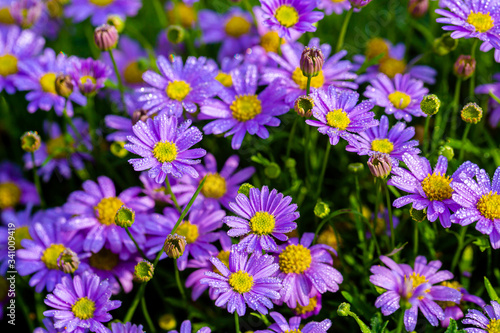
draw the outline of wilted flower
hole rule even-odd
[[[465,80],[469,78],[474,74],[476,67],[476,60],[469,55],[460,55],[454,65],[454,71],[455,75],[460,78]]]
[[[25,151],[31,153],[35,152],[36,151],[40,148],[41,143],[41,139],[37,132],[35,131],[29,131],[24,133],[21,137],[21,148]]]
[[[74,85],[72,79],[70,75],[60,74],[56,77],[55,84],[55,89],[58,95],[67,98],[73,93]]]
[[[372,155],[371,156],[367,163],[369,169],[373,176],[377,178],[385,178],[391,173],[392,167],[392,162],[390,156],[386,154],[382,153],[377,153]]]

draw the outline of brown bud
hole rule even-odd
[[[69,75],[65,75],[61,74],[56,77],[55,85],[55,89],[58,95],[67,98],[72,94],[74,87],[74,85]]]
[[[392,162],[390,157],[386,154],[375,153],[377,154],[372,155],[367,163],[370,171],[374,177],[381,178],[386,178],[390,173],[392,169]]]
[[[321,50],[317,48],[313,47],[314,48],[305,47],[302,53],[300,60],[300,68],[304,76],[309,77],[313,77],[318,76],[323,67],[324,61],[324,56]]]
[[[167,239],[166,240],[165,239],[164,250],[168,257],[175,259],[177,259],[183,255],[185,248],[187,244],[186,239],[184,236],[180,236],[180,235],[175,234],[173,235],[168,235]]]

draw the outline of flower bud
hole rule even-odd
[[[115,141],[111,143],[110,147],[110,151],[113,155],[117,157],[122,158],[128,155],[128,151],[124,148],[125,142],[121,141]]]
[[[167,255],[169,257],[173,259],[177,259],[183,255],[187,243],[185,238],[186,237],[175,234],[173,235],[168,235],[168,236],[165,241],[164,246],[164,251]]]
[[[107,19],[107,24],[108,24],[115,27],[118,33],[124,32],[123,31],[125,27],[125,21],[120,16],[116,15],[109,15]]]
[[[136,281],[143,282],[148,282],[153,276],[154,271],[154,267],[150,262],[146,260],[143,260],[138,263],[137,264],[134,269],[134,274],[133,276]]]
[[[241,185],[238,191],[238,194],[243,194],[248,197],[250,189],[255,188],[254,186],[248,183],[245,183]]]
[[[62,16],[63,14],[63,5],[57,0],[48,0],[46,3],[46,7],[50,17],[53,18],[58,18]]]
[[[475,103],[467,103],[469,104],[465,105],[461,112],[461,116],[462,120],[468,123],[470,123],[477,124],[482,118],[483,111],[481,107]]]
[[[426,95],[423,99],[420,104],[421,109],[426,115],[431,116],[437,114],[440,108],[441,102],[439,98],[436,95],[432,94],[430,95]]]
[[[330,208],[328,204],[324,202],[320,201],[318,201],[315,206],[314,209],[314,214],[319,218],[325,218],[330,212]]]
[[[440,37],[434,40],[433,45],[433,51],[438,55],[442,56],[447,54],[456,49],[458,45],[459,41],[458,39],[455,39],[451,37],[451,33],[448,33],[444,34]]]
[[[312,110],[314,107],[314,102],[313,98],[306,95],[302,96],[299,96],[296,100],[294,104],[294,109],[299,116],[302,117],[311,117],[312,115]]]
[[[165,314],[161,316],[160,317],[158,320],[159,327],[163,330],[167,331],[174,330],[176,327],[177,323],[175,318],[174,315],[169,313],[170,314]]]
[[[57,259],[57,265],[59,269],[65,273],[70,274],[68,273],[73,273],[78,269],[80,262],[78,256],[75,252],[68,248],[67,248],[62,251]]]
[[[314,48],[305,47],[302,53],[300,60],[300,68],[304,76],[309,77],[314,77],[318,75],[322,69],[324,62],[324,56],[321,50],[317,48],[313,47]]]
[[[439,155],[446,157],[448,161],[452,160],[454,156],[454,149],[451,147],[447,145],[446,145],[439,147]]]
[[[116,213],[115,218],[115,224],[120,227],[127,228],[132,226],[135,220],[135,214],[134,210],[123,205],[123,206],[120,207]]]
[[[185,35],[185,30],[182,26],[176,25],[170,25],[167,29],[166,34],[168,41],[169,41],[174,44],[178,44],[183,42]]]
[[[460,55],[454,65],[454,72],[456,76],[465,80],[466,79],[470,78],[473,74],[475,70],[476,66],[476,60],[474,59],[469,55]]]
[[[264,172],[267,177],[271,179],[275,179],[279,177],[281,173],[281,169],[279,165],[273,162],[268,165],[265,168]]]
[[[339,305],[337,312],[339,316],[349,316],[350,312],[350,304],[346,302],[344,302]]]
[[[147,111],[142,109],[141,109],[134,111],[132,117],[132,125],[134,125],[139,121],[141,121],[146,122],[146,121],[148,118]]]
[[[348,171],[354,174],[356,174],[361,173],[364,169],[364,165],[361,163],[352,163],[348,165]]]
[[[410,215],[415,222],[422,222],[426,219],[427,215],[425,209],[423,210],[417,210],[412,207],[410,209]]]
[[[70,76],[61,74],[56,77],[55,84],[55,89],[58,95],[67,98],[73,93],[74,85],[72,80]]]
[[[390,173],[392,169],[392,163],[391,159],[388,155],[384,154],[377,153],[372,155],[368,161],[368,166],[373,176],[379,178],[386,178]]]
[[[38,150],[41,144],[41,139],[37,132],[35,131],[29,131],[24,133],[21,137],[21,146],[23,150],[27,152],[32,153]]]
[[[108,24],[103,24],[95,29],[94,36],[94,41],[98,48],[102,51],[107,51],[115,48],[118,42],[119,37],[117,29],[113,26]]]
[[[369,4],[372,0],[349,0],[352,6],[356,8],[361,8]]]
[[[427,13],[429,6],[429,0],[410,0],[408,6],[408,12],[415,18],[419,18],[423,16]]]

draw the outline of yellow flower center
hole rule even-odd
[[[116,197],[106,197],[101,200],[94,208],[94,213],[96,217],[100,223],[107,226],[115,224],[115,216],[117,212],[121,207],[124,203],[120,199]]]
[[[8,7],[4,7],[0,8],[0,23],[7,25],[10,25],[15,24],[15,21],[10,12],[10,8]]]
[[[15,183],[11,182],[0,183],[0,209],[10,208],[13,207],[19,203],[22,194],[21,190]]]
[[[179,101],[183,101],[189,93],[191,89],[190,85],[184,81],[180,80],[182,81],[173,81],[168,83],[168,85],[166,89],[167,96],[171,99],[173,99]]]
[[[424,192],[429,200],[434,201],[440,201],[451,198],[453,190],[450,185],[452,179],[444,174],[439,173],[430,174],[423,180],[421,184]]]
[[[341,109],[335,109],[335,110],[328,112],[326,116],[327,124],[332,127],[340,130],[344,130],[349,126],[350,122],[350,120],[347,113]]]
[[[119,261],[119,256],[107,249],[103,248],[97,253],[93,253],[89,259],[89,265],[100,270],[110,271],[118,265]]]
[[[171,162],[175,160],[177,156],[177,148],[174,142],[168,142],[170,141],[165,142],[159,141],[161,142],[156,143],[154,148],[153,150],[153,154],[154,156],[160,163]]]
[[[167,12],[168,21],[176,24],[180,23],[184,28],[188,28],[192,26],[196,20],[197,16],[195,11],[192,7],[187,5],[183,3],[176,3],[173,8]]]
[[[387,58],[389,53],[389,47],[385,40],[381,38],[374,38],[369,40],[366,46],[366,49],[365,54],[367,58],[368,59],[372,59],[380,55],[380,54],[384,54],[385,55],[381,58],[383,59]]]
[[[176,231],[177,234],[186,238],[186,243],[190,244],[195,242],[199,236],[198,226],[194,224],[192,224],[188,221],[183,221],[183,223],[179,225]]]
[[[225,266],[229,268],[229,257],[230,251],[220,251],[217,257]],[[214,266],[213,267],[213,272],[222,275],[220,271]]]
[[[241,122],[245,122],[254,118],[262,112],[261,100],[260,102],[257,95],[239,95],[235,99],[230,106],[232,113],[233,118]]]
[[[489,324],[487,325],[486,329],[488,333],[500,333],[500,319],[491,319]]]
[[[267,212],[256,212],[254,216],[250,220],[250,226],[254,234],[263,235],[267,235],[273,232],[275,225],[275,217]]]
[[[60,255],[65,249],[65,247],[61,244],[51,244],[43,253],[41,257],[41,261],[45,264],[48,269],[58,269],[57,260]]]
[[[317,298],[316,296],[314,297],[309,299],[309,304],[305,306],[300,305],[297,301],[297,307],[294,309],[295,313],[299,315],[306,314],[306,313],[314,311],[317,305]]]
[[[301,245],[292,245],[287,246],[279,256],[279,262],[280,270],[286,274],[293,273],[301,274],[307,270],[310,266],[312,261],[311,253],[309,249]]]
[[[345,1],[347,0],[331,0],[331,2],[336,3],[340,3]]]
[[[233,290],[241,294],[242,294],[246,293],[250,291],[253,285],[253,277],[251,276],[246,272],[242,271],[238,271],[230,275],[228,281]]]
[[[214,78],[218,81],[225,87],[230,87],[233,85],[232,78],[230,74],[222,73],[224,72],[219,72],[217,76]]]
[[[283,26],[287,28],[294,26],[299,20],[299,14],[297,10],[293,7],[289,5],[282,5],[276,10],[275,15],[275,17],[279,23]]]
[[[72,311],[75,316],[76,317],[83,320],[89,319],[93,317],[94,316],[95,308],[95,302],[86,297],[83,297],[78,299],[72,307]]]
[[[46,144],[47,149],[47,153],[53,158],[59,159],[62,158],[67,158],[74,147],[73,141],[68,144],[66,142],[65,137],[61,135],[61,136],[54,138],[48,140]]]
[[[45,73],[40,79],[40,84],[43,91],[48,93],[57,94],[55,87],[56,75],[55,73]]]
[[[222,197],[227,191],[226,182],[224,178],[217,173],[210,173],[206,175],[205,182],[203,186],[201,191],[204,196],[208,198],[213,198],[218,199]]]
[[[427,283],[428,281],[425,276],[423,276],[415,272],[413,272],[409,277],[412,283],[412,288],[414,289],[421,285],[422,284]],[[405,280],[407,280],[407,276],[405,274]]]
[[[126,83],[131,84],[137,84],[142,83],[144,82],[142,76],[144,72],[144,71],[139,68],[139,65],[137,61],[131,61],[125,68],[123,74],[124,79]]]
[[[407,94],[400,91],[395,91],[388,96],[389,101],[397,108],[400,109],[405,109],[411,102],[411,97]]]
[[[283,332],[285,333],[301,333],[301,330],[299,329],[295,329],[293,330],[287,330]]]
[[[29,233],[29,229],[28,226],[23,226],[18,228],[15,231],[15,246],[16,250],[18,249],[22,249],[23,247],[20,242],[24,239],[32,239]]]
[[[87,76],[82,76],[80,79],[80,83],[83,85],[87,83],[87,80],[89,80],[93,83],[91,84],[96,84],[96,79],[94,77],[86,75]]]
[[[406,68],[406,64],[405,61],[392,58],[388,57],[380,61],[379,71],[382,73],[386,74],[389,78],[393,79],[396,75],[397,74],[403,74]]]
[[[292,74],[292,80],[298,85],[301,90],[306,90],[307,88],[307,77],[303,75],[302,70],[298,67],[297,67]],[[313,88],[321,88],[324,84],[325,79],[323,73],[322,69],[317,76],[313,77],[312,77],[310,85]]]
[[[89,0],[92,4],[103,7],[110,5],[115,0]]]
[[[247,21],[244,17],[236,15],[232,17],[226,22],[225,28],[225,32],[230,36],[237,38],[249,32],[251,27],[251,23]]]
[[[267,52],[273,52],[277,53],[280,46],[280,38],[277,32],[275,31],[269,31],[261,37],[261,45],[265,50]]]
[[[476,30],[477,31],[483,33],[488,31],[494,27],[494,21],[489,12],[485,14],[486,13],[474,13],[471,9],[471,11],[467,19],[467,23],[473,25]]]
[[[394,146],[392,142],[388,139],[376,139],[372,141],[371,146],[372,150],[375,151],[382,153],[389,154],[394,150]]]
[[[10,75],[15,74],[18,72],[18,67],[17,65],[18,61],[16,57],[10,54],[6,54],[2,56],[0,56],[0,75],[5,77]]]
[[[496,192],[494,193],[490,191],[489,193],[484,195],[478,200],[477,204],[477,208],[481,214],[486,218],[492,220],[496,219],[500,219],[500,195]]]

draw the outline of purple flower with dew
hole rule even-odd
[[[280,37],[288,41],[292,40],[292,33],[316,32],[316,28],[313,24],[319,21],[324,17],[324,13],[314,10],[317,4],[316,0],[311,1],[295,0],[260,0],[261,6],[264,13],[265,23],[273,30],[277,31]]]
[[[145,332],[142,325],[136,325],[129,322],[125,323],[118,323],[114,322],[116,323],[111,323],[111,333],[145,333]]]
[[[279,64],[280,68],[272,67],[265,68],[261,77],[260,84],[270,84],[277,78],[282,79],[282,84],[287,90],[287,95],[285,100],[291,107],[299,95],[306,95],[307,81],[307,77],[303,75],[300,66],[300,62],[301,54],[304,50],[304,46],[298,42],[281,45],[282,57],[274,53],[269,53],[270,58]],[[319,44],[319,38],[312,38],[308,45],[310,48],[315,47],[321,49],[325,59],[323,67],[319,74],[311,79],[311,88],[326,88],[331,85],[340,88],[357,90],[358,85],[351,81],[357,77],[353,70],[353,65],[349,60],[340,60],[347,55],[347,51],[343,50],[335,54],[331,55],[331,46],[327,44]]]
[[[144,228],[138,215],[148,213],[154,206],[154,201],[150,198],[138,195],[143,191],[140,187],[131,187],[116,195],[115,187],[112,180],[104,176],[99,176],[96,182],[87,179],[82,185],[83,191],[76,191],[70,194],[66,203],[63,207],[64,211],[72,216],[65,224],[66,230],[79,230],[80,234],[84,235],[83,248],[87,251],[98,252],[105,246],[114,253],[119,255],[120,259],[125,260],[138,251],[136,247],[124,228],[115,225],[115,214],[123,205],[134,210],[136,214],[136,222],[128,229],[140,246],[145,243]]]
[[[177,198],[179,205],[183,205],[187,204],[197,189],[202,179],[206,176],[205,182],[193,205],[203,205],[209,208],[220,209],[221,203],[226,209],[230,209],[229,203],[234,200],[242,183],[249,179],[255,172],[255,167],[248,167],[236,172],[239,164],[239,156],[233,155],[228,158],[219,173],[217,166],[217,162],[214,156],[209,153],[204,158],[204,164],[200,164],[195,167],[199,174],[199,178],[194,178],[185,176],[179,179],[177,184],[172,186],[172,190]]]
[[[193,165],[200,163],[200,158],[206,155],[206,150],[199,148],[189,149],[195,144],[201,141],[203,136],[200,130],[196,127],[190,127],[191,121],[187,120],[178,125],[178,119],[174,116],[169,116],[162,114],[153,119],[149,119],[145,122],[141,121],[137,122],[133,127],[134,136],[127,136],[129,143],[125,144],[125,149],[142,157],[128,160],[133,166],[135,171],[141,171],[148,170],[149,177],[153,178],[159,183],[163,183],[169,173],[176,178],[181,178],[185,173],[196,179],[199,175]]]
[[[270,315],[274,319],[275,323],[271,324],[266,330],[259,330],[254,333],[287,333],[291,332],[312,333],[326,333],[332,324],[330,319],[326,319],[321,322],[310,322],[301,327],[301,317],[292,317],[288,322],[284,316],[277,312],[271,312]]]
[[[357,104],[359,97],[359,93],[349,90],[342,90],[330,85],[328,88],[314,90],[311,95],[314,100],[313,115],[317,120],[306,120],[307,124],[314,127],[318,127],[318,132],[325,135],[328,135],[330,144],[335,146],[339,141],[340,137],[350,142],[354,133],[359,133],[367,130],[367,129],[378,125],[378,121],[374,119],[374,112],[371,112],[374,106],[372,102],[367,100]]]
[[[383,294],[378,297],[375,303],[376,308],[381,308],[382,315],[386,316],[390,315],[399,309],[402,302],[407,308],[404,313],[404,322],[406,330],[409,332],[414,330],[417,322],[418,312],[419,309],[432,326],[439,326],[439,321],[445,318],[444,310],[435,302],[439,301],[459,303],[462,296],[461,292],[453,288],[436,284],[453,278],[453,274],[448,271],[438,271],[442,264],[440,261],[432,261],[428,263],[426,258],[422,256],[418,256],[415,261],[414,270],[408,264],[397,264],[391,259],[385,256],[381,256],[380,259],[387,267],[378,265],[372,266],[370,271],[374,274],[370,276],[370,282],[375,285],[386,290]]]
[[[289,240],[286,234],[297,228],[297,224],[294,221],[300,217],[296,204],[291,204],[292,199],[289,195],[285,197],[275,189],[270,192],[267,186],[263,186],[261,190],[257,188],[251,188],[248,197],[241,193],[237,195],[234,202],[229,203],[229,207],[237,216],[226,216],[223,221],[230,229],[227,234],[232,237],[238,237],[246,235],[239,243],[238,247],[250,253],[260,253],[264,250],[270,252],[278,252],[278,246],[273,238],[283,241]]]
[[[189,320],[185,320],[181,325],[180,332],[181,333],[192,333],[192,325],[190,321]],[[208,327],[202,327],[196,332],[199,333],[211,333],[211,329]],[[171,330],[173,331],[169,331],[168,333],[179,333],[177,330]]]
[[[478,86],[475,90],[475,94],[486,94],[493,93],[496,97],[500,96],[500,73],[498,73],[494,75],[493,74],[493,78],[496,82],[491,83]],[[494,98],[490,98],[489,102],[490,118],[489,117],[490,126],[494,128],[497,127],[500,120],[500,104]]]
[[[490,178],[486,171],[482,169],[477,171],[474,178],[474,174],[470,173],[464,173],[459,175],[461,183],[451,184],[454,191],[452,199],[461,207],[451,218],[453,222],[465,226],[477,221],[475,228],[482,233],[490,236],[490,241],[494,249],[500,248],[500,167],[498,167],[493,177],[493,182]]]
[[[448,327],[451,319],[457,321],[464,317],[464,314],[461,307],[464,305],[464,302],[468,302],[473,303],[483,308],[486,304],[479,296],[472,295],[456,281],[445,281],[440,284],[447,287],[453,288],[461,292],[462,296],[459,305],[454,302],[446,301],[448,302],[442,302],[438,301],[437,304],[441,306],[444,310],[445,318],[441,322],[441,327]]]
[[[491,305],[486,305],[483,309],[486,315],[477,310],[473,309],[469,309],[462,323],[466,325],[473,325],[477,327],[470,327],[463,329],[468,333],[496,333],[500,328],[500,304],[496,301],[491,301]]]
[[[77,85],[81,93],[85,95],[95,94],[99,90],[103,88],[105,80],[111,75],[111,69],[104,63],[98,60],[95,60],[91,58],[84,59],[74,58],[69,69],[69,74]]]
[[[216,119],[203,127],[205,134],[221,134],[225,132],[225,137],[233,135],[231,144],[233,149],[239,149],[247,132],[251,135],[256,135],[263,139],[267,139],[270,136],[266,126],[279,127],[280,121],[277,117],[287,112],[290,109],[284,101],[286,90],[277,82],[267,87],[257,95],[258,70],[253,64],[233,70],[231,73],[233,88],[220,91],[221,100],[209,99],[201,106],[201,112],[198,117],[201,119]]]
[[[45,329],[41,327],[36,328],[33,332],[34,333],[59,333],[62,331],[61,330],[54,328],[54,323],[52,318],[45,318],[42,320],[44,327],[45,325]]]
[[[372,80],[366,90],[363,96],[370,98],[377,106],[384,107],[387,114],[394,114],[395,118],[399,120],[402,119],[407,122],[412,121],[412,116],[419,117],[427,117],[420,109],[420,103],[425,95],[428,93],[428,89],[423,87],[423,82],[418,80],[412,79],[409,74],[396,74],[393,80],[389,79],[385,74],[378,74],[376,79]]]
[[[208,284],[209,288],[214,288],[217,295],[215,305],[219,307],[227,307],[228,313],[233,313],[236,311],[239,316],[245,315],[247,305],[253,310],[257,311],[263,314],[267,314],[269,309],[273,307],[272,300],[279,300],[279,291],[282,287],[281,280],[275,276],[279,268],[273,256],[256,253],[249,255],[244,251],[240,251],[236,245],[233,246],[229,255],[229,267],[213,256],[210,260],[219,272],[205,272],[206,277],[200,281],[203,284]]]
[[[28,203],[37,205],[41,202],[35,186],[33,183],[29,182],[24,179],[20,168],[15,164],[8,162],[0,162],[0,210],[12,209],[19,205],[27,205]]]
[[[54,328],[59,329],[64,328],[65,332],[74,332],[83,333],[88,328],[95,332],[106,333],[111,332],[102,323],[110,321],[112,317],[108,312],[121,306],[121,301],[114,300],[110,300],[111,292],[109,288],[108,281],[100,279],[97,275],[86,272],[81,275],[76,276],[72,279],[67,276],[62,278],[62,282],[57,285],[53,293],[48,295],[45,300],[45,304],[54,309],[45,311],[43,314],[54,319]]]
[[[244,58],[240,53],[232,57],[226,57],[222,59],[220,69],[219,69],[217,64],[214,60],[210,59],[207,61],[207,65],[213,68],[214,71],[218,71],[218,75],[214,78],[223,85],[225,89],[233,87],[231,72],[241,66]]]
[[[343,13],[344,11],[348,11],[351,7],[349,0],[318,0],[318,9],[323,9],[326,15],[330,15],[335,12],[335,14],[339,15]]]
[[[56,172],[67,179],[71,178],[71,167],[77,171],[85,169],[84,162],[93,160],[91,155],[87,151],[92,151],[92,146],[87,123],[78,117],[73,120],[74,125],[78,132],[76,134],[70,125],[66,125],[66,129],[67,135],[64,135],[59,125],[55,122],[49,123],[48,121],[44,122],[44,131],[49,135],[49,139],[41,144],[40,148],[34,153],[35,159],[35,164],[38,168],[38,173],[43,177],[43,181],[48,182],[54,172]],[[25,163],[25,167],[29,169],[33,168],[31,153],[26,153],[23,158]]]
[[[295,316],[297,316],[303,319],[309,318],[309,317],[313,316],[318,315],[321,310],[322,306],[322,297],[320,293],[317,293],[314,297],[310,298],[307,306],[303,306],[298,303],[297,303],[296,307],[291,310],[297,315]]]
[[[382,115],[378,126],[369,128],[366,131],[350,136],[349,144],[346,148],[347,151],[354,152],[361,156],[366,155],[370,156],[377,153],[383,153],[388,155],[394,160],[401,161],[403,154],[407,153],[413,155],[417,155],[421,152],[417,147],[419,143],[417,140],[411,140],[415,135],[415,127],[406,127],[405,122],[398,122],[389,131],[389,121],[387,116]],[[397,164],[395,161],[393,164]]]
[[[107,22],[107,18],[111,15],[118,15],[125,18],[135,16],[142,6],[142,1],[138,0],[74,0],[66,6],[64,13],[66,17],[71,18],[76,23],[83,21],[89,17],[93,26],[98,26]]]
[[[72,101],[82,106],[86,104],[86,99],[76,88],[73,92],[67,99],[57,94],[55,86],[56,77],[60,74],[67,74],[71,60],[67,58],[65,54],[61,53],[57,55],[52,49],[46,48],[43,54],[34,61],[18,64],[20,72],[20,74],[24,75],[23,80],[19,80],[17,86],[19,90],[27,90],[26,98],[29,103],[27,109],[29,113],[33,113],[40,109],[45,111],[49,111],[53,108],[58,116],[62,116],[64,109],[69,116],[73,116],[73,108]]]
[[[144,103],[142,107],[151,114],[158,112],[164,113],[178,117],[182,115],[184,110],[189,113],[193,113],[197,111],[197,105],[216,95],[223,86],[215,79],[217,72],[211,69],[207,64],[207,59],[203,57],[197,58],[189,56],[183,66],[182,62],[182,58],[174,55],[169,62],[164,56],[159,56],[157,60],[157,64],[160,74],[150,70],[146,71],[142,76],[148,86],[136,89],[139,96],[138,101]]]
[[[17,81],[23,78],[19,73],[19,65],[30,61],[40,53],[45,43],[44,39],[33,32],[29,30],[22,30],[16,26],[10,26],[4,29],[0,29],[0,92],[4,90],[9,94],[14,94],[17,89]]]
[[[20,26],[24,29],[30,28],[36,24],[43,15],[45,7],[45,3],[40,0],[16,0],[18,1],[13,1],[10,7],[10,13],[16,24]]]

